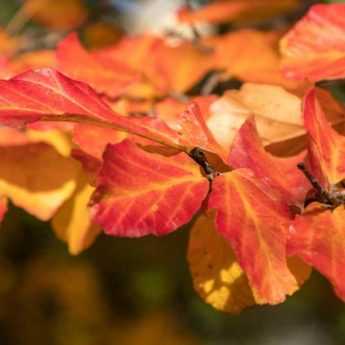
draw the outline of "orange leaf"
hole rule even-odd
[[[315,204],[310,206],[303,215],[297,217],[293,225],[290,229],[290,236],[288,246],[289,254],[299,256],[308,264],[314,267],[329,279],[333,285],[339,297],[345,301],[345,283],[344,279],[345,273],[345,213],[344,206],[340,206],[334,210],[326,210],[320,205]]]
[[[205,45],[209,45],[214,48],[213,68],[216,69],[224,70],[227,77],[235,77],[247,82],[258,83],[262,83],[282,86],[288,89],[295,89],[302,86],[300,82],[293,81],[286,78],[280,69],[280,58],[278,49],[279,33],[275,32],[263,32],[255,30],[243,29],[221,36],[217,36],[205,39]],[[253,62],[253,56],[258,56],[259,58]]]
[[[184,145],[190,147],[198,147],[204,150],[217,154],[225,160],[226,160],[226,151],[218,144],[209,128],[208,127],[197,103],[191,103],[184,112],[182,112],[178,118],[178,122],[181,127],[180,131],[181,137],[180,141]]]
[[[95,222],[101,225],[108,234],[116,236],[139,237],[150,234],[163,235],[173,231],[189,221],[200,207],[208,192],[208,182],[201,174],[197,165],[188,157],[182,153],[170,158],[155,154],[145,152],[130,141],[125,141],[119,144],[108,146],[103,157],[104,162],[98,178],[98,186],[93,199],[94,206],[92,210]]]
[[[340,79],[345,77],[345,4],[319,4],[311,7],[307,15],[300,20],[283,38],[280,45],[284,60],[283,68],[287,77],[295,79],[307,79],[311,81],[317,81],[327,79]]]
[[[120,60],[113,59],[109,60],[92,55],[83,48],[78,38],[76,33],[71,33],[60,43],[57,49],[57,57],[59,69],[70,77],[86,83],[93,87],[97,92],[106,94],[111,97],[116,97],[124,93],[129,85],[139,80],[140,76],[135,70]]]
[[[91,156],[100,160],[102,159],[103,152],[108,144],[115,144],[120,142],[127,137],[126,133],[117,131],[109,128],[102,128],[91,125],[77,124],[74,129],[73,137],[74,141],[83,151]]]
[[[280,192],[282,197],[290,205],[303,204],[306,195],[311,186],[305,177],[297,168],[297,164],[302,162],[305,156],[304,152],[294,157],[286,158],[282,158],[276,157],[265,151],[262,145],[256,129],[254,119],[248,119],[240,129],[234,140],[229,159],[229,164],[235,168],[246,168],[251,169],[258,178],[260,178],[272,188]]]
[[[315,89],[310,89],[305,96],[303,109],[305,126],[308,132],[310,138],[308,147],[309,151],[308,160],[313,174],[323,185],[325,187],[336,184],[345,178],[345,137],[337,133],[331,126],[327,120],[317,99]]]
[[[296,279],[288,269],[286,255],[286,244],[289,219],[289,214],[282,200],[276,197],[265,184],[258,180],[248,169],[239,169],[216,178],[213,185],[209,203],[210,208],[216,209],[216,222],[218,230],[232,246],[237,259],[247,276],[257,303],[262,304],[266,303],[276,304],[285,300],[286,296],[294,293],[298,289]]]

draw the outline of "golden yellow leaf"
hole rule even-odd
[[[237,261],[231,248],[224,238],[216,232],[213,215],[202,214],[197,220],[192,228],[188,251],[188,259],[195,289],[203,300],[217,309],[231,313],[239,313],[245,308],[256,304],[252,292],[245,274]],[[311,273],[311,268],[299,259],[294,257],[288,258],[288,266],[290,270],[295,277],[299,286],[303,285],[309,277]]]
[[[4,195],[10,198],[13,203],[42,220],[49,220],[52,216],[63,203],[67,199],[72,195],[76,187],[76,181],[80,167],[78,163],[70,158],[64,157],[57,152],[52,146],[41,142],[39,143],[30,143],[21,145],[5,146],[0,146],[0,192]]]
[[[204,301],[217,309],[227,312],[234,313],[238,313],[245,308],[255,304],[255,302],[245,274],[236,260],[233,252],[228,243],[217,233],[214,224],[213,216],[201,215],[193,226],[188,251],[188,259],[193,279],[195,289]]]
[[[66,241],[68,245],[69,251],[72,255],[77,255],[91,245],[99,233],[101,229],[97,226],[91,223],[88,203],[95,188],[88,184],[85,176],[81,176],[79,180],[79,184],[77,189],[73,195],[60,209],[54,217],[52,221],[52,225],[55,232],[60,239]]]

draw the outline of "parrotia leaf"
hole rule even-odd
[[[209,187],[207,179],[202,175],[197,164],[186,155],[182,153],[172,157],[168,157],[144,151],[128,140],[116,145],[108,145],[103,158],[104,162],[98,178],[98,185],[93,200],[94,204],[92,210],[94,220],[104,228],[106,233],[114,236],[139,237],[150,234],[157,235],[162,235],[172,232],[190,220],[200,207],[208,192]]]
[[[270,192],[266,185],[256,178],[250,170],[244,169],[239,169],[218,177],[214,181],[209,203],[209,207],[216,210],[216,223],[217,229],[230,244],[233,249],[237,259],[247,276],[257,304],[276,304],[285,300],[286,296],[294,293],[298,289],[296,280],[288,268],[286,254],[286,245],[288,225],[288,212],[283,201]]]

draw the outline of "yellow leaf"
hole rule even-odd
[[[227,312],[234,313],[238,313],[245,308],[255,304],[254,299],[245,274],[236,260],[233,252],[229,245],[215,230],[213,216],[201,215],[192,228],[188,252],[188,258],[195,288],[203,300],[215,308]]]
[[[214,220],[212,215],[201,215],[192,228],[188,251],[188,259],[195,289],[203,300],[217,309],[225,312],[234,313],[239,313],[245,308],[256,304],[245,274],[240,266],[237,262],[233,252],[226,240],[217,233],[214,224]],[[288,267],[297,280],[298,286],[302,286],[306,280],[310,277],[311,272],[311,268],[296,257],[290,257],[288,260]]]
[[[13,203],[42,220],[47,220],[51,218],[64,201],[70,197],[76,188],[76,181],[80,167],[78,163],[70,158],[64,157],[57,152],[52,146],[44,143],[29,143],[22,145],[4,146],[0,147],[0,192],[4,195],[10,198]]]
[[[54,230],[59,238],[67,242],[71,254],[77,255],[91,245],[100,232],[100,228],[97,226],[91,223],[88,205],[90,198],[95,189],[87,183],[85,176],[80,178],[79,185],[73,196],[64,204],[52,220],[52,225]]]

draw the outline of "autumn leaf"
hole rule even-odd
[[[286,91],[282,88],[277,86],[263,84],[245,83],[240,90],[234,90],[228,91],[221,97],[213,102],[210,107],[210,113],[207,121],[207,125],[219,143],[229,151],[231,145],[238,130],[246,120],[248,118],[255,115],[258,131],[264,145],[272,144],[293,138],[302,136],[305,132],[303,125],[301,110],[301,100],[293,94]]]
[[[303,110],[305,126],[308,132],[309,137],[308,146],[309,153],[308,158],[308,162],[310,165],[311,171],[313,174],[323,186],[327,188],[340,182],[345,178],[345,138],[334,130],[331,125],[327,120],[323,111],[317,99],[315,89],[311,89],[307,93],[304,100]]]
[[[319,4],[312,6],[306,15],[299,21],[295,25],[283,38],[280,44],[281,52],[284,58],[283,69],[287,77],[295,79],[306,79],[313,82],[328,79],[340,79],[345,77],[345,21],[343,20],[345,13],[345,5],[340,3],[338,4]]]
[[[247,276],[257,304],[262,304],[266,303],[275,304],[283,302],[287,296],[292,294],[298,289],[296,280],[288,268],[286,254],[286,245],[289,216],[285,203],[271,191],[247,169],[238,169],[218,177],[214,181],[208,207],[216,210],[216,225],[219,232],[231,245],[238,261]]]
[[[98,226],[91,223],[91,218],[88,204],[91,196],[95,189],[95,188],[89,185],[84,175],[83,176],[78,177],[78,186],[74,193],[58,211],[52,220],[52,226],[58,237],[67,242],[69,251],[72,255],[76,255],[80,253],[91,245],[101,230]]]
[[[140,76],[138,72],[121,60],[109,59],[98,57],[86,51],[82,46],[75,32],[67,36],[59,45],[57,49],[57,57],[59,70],[71,77],[77,80],[82,81],[88,84],[100,93],[104,93],[110,97],[116,97],[126,92],[128,86],[140,80]]]
[[[115,144],[120,142],[127,137],[126,133],[118,131],[108,128],[104,128],[93,126],[94,125],[77,124],[74,129],[74,136],[73,134],[74,141],[80,148],[83,151],[93,157],[99,160],[102,160],[102,156],[105,149],[108,144]]]
[[[98,185],[93,198],[92,212],[94,221],[104,229],[107,234],[115,236],[138,237],[150,234],[163,235],[173,231],[189,221],[200,207],[208,192],[208,182],[202,175],[197,165],[183,153],[170,157],[165,157],[161,155],[145,152],[130,141],[125,141],[119,144],[108,146],[103,157],[104,162],[98,177]]]
[[[197,103],[191,103],[184,112],[179,115],[177,120],[179,128],[180,136],[180,142],[184,145],[188,147],[198,147],[202,149],[216,154],[220,157],[226,160],[226,150],[221,147],[216,140],[211,131],[208,127],[199,107]]]
[[[281,86],[287,89],[292,90],[303,88],[303,82],[291,80],[285,77],[280,68],[280,62],[281,58],[279,54],[278,45],[280,34],[279,32],[264,32],[256,30],[243,29],[220,36],[214,36],[203,40],[204,44],[213,48],[212,64],[212,68],[217,70],[224,71],[223,78],[231,78],[235,77],[246,82],[270,84]],[[253,56],[259,56],[253,64]]]
[[[227,312],[236,314],[242,311],[243,309],[256,304],[244,271],[236,260],[235,256],[229,244],[217,231],[215,227],[213,214],[202,214],[192,226],[188,249],[188,261],[192,276],[195,289],[203,300],[217,309]],[[301,287],[310,276],[311,272],[311,268],[296,257],[288,257],[288,266],[291,272],[295,277]]]
[[[71,79],[52,69],[43,69],[35,71],[30,71],[7,81],[0,81],[0,118],[2,122],[12,126],[19,126],[38,121],[64,121],[91,124],[132,133],[162,143],[181,149],[177,133],[170,129],[158,119],[131,119],[117,114],[86,84]]]
[[[193,279],[194,287],[201,297],[207,303],[220,310],[232,313],[238,313],[247,307],[255,304],[255,302],[245,274],[236,260],[235,256],[229,244],[216,230],[213,217],[209,215],[201,215],[193,225],[189,241],[188,254],[188,259],[189,265]]]
[[[345,301],[345,286],[343,277],[345,273],[345,246],[344,242],[345,234],[345,223],[344,225],[345,216],[344,205],[340,206],[334,210],[328,210],[319,204],[313,204],[300,216],[298,216],[290,230],[288,245],[289,254],[299,256],[308,264],[312,266],[325,276],[333,285],[338,296]]]
[[[291,205],[303,205],[307,193],[310,189],[310,184],[302,173],[297,169],[297,165],[303,161],[305,157],[305,152],[293,157],[283,158],[276,157],[267,152],[262,145],[256,127],[255,123],[253,118],[247,120],[238,132],[234,140],[229,157],[229,164],[235,168],[249,168],[257,177],[261,179],[276,191],[280,192],[285,201]]]
[[[7,196],[15,205],[24,209],[38,218],[42,220],[46,220],[50,219],[58,209],[73,193],[76,187],[76,180],[79,169],[78,164],[71,159],[60,155],[52,146],[41,142],[42,143],[29,143],[13,145],[1,146],[0,150],[2,158],[0,162],[0,190],[1,194]]]

